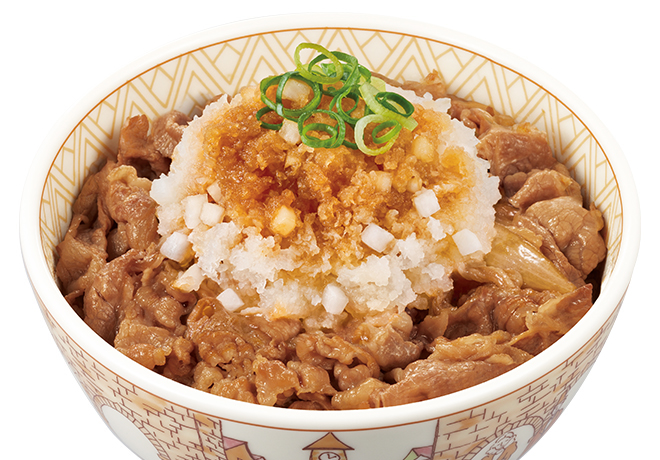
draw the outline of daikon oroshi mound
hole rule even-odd
[[[232,98],[225,96],[207,106],[201,116],[191,121],[174,153],[170,171],[153,182],[151,194],[158,204],[159,232],[162,236],[161,253],[184,266],[175,286],[179,289],[216,296],[227,310],[247,315],[258,314],[268,318],[291,317],[330,327],[347,314],[359,317],[385,311],[401,311],[410,304],[425,309],[426,299],[452,289],[452,273],[469,259],[481,259],[489,250],[494,231],[494,205],[499,199],[498,178],[488,176],[489,162],[477,157],[475,132],[448,116],[449,99],[420,98],[408,91],[404,96],[415,104],[414,117],[418,124],[412,132],[403,130],[391,150],[375,157],[342,146],[334,149],[311,148],[302,143],[294,123],[285,122],[280,131],[262,129],[254,114],[262,105],[257,87],[248,87]]]

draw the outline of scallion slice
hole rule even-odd
[[[377,131],[383,124],[392,120],[391,119],[379,114],[371,114],[361,118],[356,124],[354,136],[357,147],[364,153],[371,156],[379,155],[389,150],[397,139],[398,133],[390,138],[383,144],[374,149],[366,145],[365,140],[365,130],[370,123],[378,123],[378,125],[372,134],[372,140],[378,140]]]
[[[417,121],[409,116],[404,115],[395,110],[391,110],[380,103],[376,97],[381,92],[373,85],[368,82],[366,82],[360,85],[360,92],[370,110],[375,114],[377,114],[389,119],[395,119],[405,128],[411,131],[417,126]]]
[[[300,74],[308,79],[317,83],[330,85],[339,82],[343,75],[343,67],[337,56],[336,56],[321,45],[310,43],[301,43],[296,48],[294,54],[294,61],[296,65],[296,69]],[[318,52],[322,58],[330,60],[334,66],[335,71],[335,75],[320,74],[311,70],[318,61],[312,61],[307,67],[302,63],[300,57],[300,52],[305,49],[312,49]]]
[[[337,113],[331,111],[318,109],[320,110],[307,112],[298,118],[298,126],[301,138],[306,145],[315,148],[335,148],[340,146],[344,142],[346,126],[344,122]],[[337,124],[333,126],[326,123],[316,122],[305,124],[306,121],[313,116],[318,116],[323,114],[332,118]],[[320,132],[325,133],[331,137],[326,138],[322,138],[310,135],[311,132]]]
[[[262,127],[273,130],[277,130],[281,129],[283,125],[283,120],[278,123],[272,123],[264,121],[263,118],[266,114],[270,113],[274,113],[274,110],[267,106],[262,108],[256,113],[256,117]]]
[[[260,84],[261,99],[266,106],[255,114],[262,127],[275,130],[281,128],[283,121],[274,123],[275,115],[267,115],[273,112],[281,118],[297,122],[302,141],[308,146],[322,148],[335,148],[341,145],[360,150],[369,155],[378,155],[390,149],[398,137],[402,128],[412,131],[418,124],[413,117],[414,107],[406,98],[396,93],[386,91],[386,85],[384,81],[372,75],[371,71],[360,64],[354,56],[338,51],[330,51],[321,45],[310,43],[301,43],[295,48],[294,57],[296,70],[263,79]],[[311,88],[313,95],[301,108],[285,107],[285,85],[292,79],[302,82]],[[372,123],[376,123],[370,138],[377,148],[369,148],[364,138],[366,127]],[[307,64],[302,64],[301,53],[305,50],[311,50],[317,53]],[[352,128],[354,142],[346,137],[347,125]],[[355,103],[346,109],[342,101],[347,97]],[[266,95],[272,87],[276,87],[274,100]],[[322,121],[324,117],[330,117],[336,124],[328,124]],[[329,103],[324,102],[324,97],[331,99]]]
[[[296,72],[292,71],[276,76],[265,79],[260,83],[261,99],[264,104],[283,117],[295,121],[302,114],[316,109],[321,101],[322,95],[321,89],[319,85],[307,79]],[[305,106],[299,109],[289,109],[284,106],[282,97],[285,85],[289,79],[294,79],[302,82],[308,85],[313,91],[313,97],[309,100]],[[277,85],[275,101],[271,100],[266,93],[269,88]]]

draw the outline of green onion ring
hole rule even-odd
[[[372,138],[375,144],[380,144],[388,142],[393,138],[395,139],[397,138],[402,128],[401,124],[395,119],[389,119],[377,125],[372,132]],[[381,136],[377,136],[377,134],[387,129],[388,128],[392,128]]]
[[[344,61],[347,65],[343,65],[343,73],[339,81],[343,82],[341,88],[336,88],[329,86],[323,89],[324,94],[333,97],[345,92],[352,91],[357,84],[361,76],[358,62],[356,58],[350,55],[336,51],[332,53],[341,61]],[[321,55],[310,62],[310,66],[325,57]],[[327,64],[322,68],[329,69],[331,64]],[[324,70],[327,75],[329,73]],[[332,68],[334,71],[334,66]]]
[[[321,89],[319,85],[303,77],[296,72],[292,71],[262,80],[260,85],[261,95],[261,100],[270,108],[281,116],[292,121],[296,121],[300,115],[308,111],[316,109],[321,102],[322,94]],[[312,90],[314,95],[306,105],[299,109],[289,109],[285,108],[282,102],[282,95],[286,82],[290,79],[294,79],[302,82],[308,85]],[[276,100],[275,103],[265,95],[269,87],[277,85]]]
[[[294,54],[294,61],[296,65],[296,70],[303,76],[308,79],[317,83],[330,85],[339,82],[343,75],[343,66],[336,56],[321,45],[310,43],[301,43],[296,48]],[[335,70],[335,75],[333,76],[323,75],[311,72],[309,66],[307,67],[300,61],[300,52],[304,49],[312,49],[318,52],[322,56],[330,60],[334,64]]]
[[[318,109],[314,111],[307,112],[298,118],[298,128],[302,139],[305,144],[313,148],[334,148],[339,147],[343,143],[345,136],[346,125],[337,113],[331,111]],[[326,114],[332,118],[337,122],[336,126],[329,125],[324,123],[316,123],[304,124],[310,117],[318,114]],[[330,135],[329,139],[321,139],[316,137],[308,136],[308,131],[320,131]]]
[[[399,94],[393,92],[383,91],[375,94],[375,99],[382,105],[386,108],[401,115],[406,117],[410,117],[414,113],[414,108],[413,104],[409,102],[406,98]],[[397,105],[404,111],[402,113],[399,109],[393,105],[392,105],[390,101],[394,102]]]
[[[270,123],[262,119],[272,111],[282,118],[297,122],[302,141],[312,147],[334,148],[343,145],[353,149],[358,149],[369,155],[378,155],[390,149],[398,137],[402,128],[413,131],[418,123],[412,116],[415,107],[403,96],[386,90],[386,83],[372,74],[370,70],[360,64],[354,56],[338,51],[331,52],[319,44],[301,43],[295,48],[294,59],[297,69],[277,76],[264,78],[260,83],[261,100],[267,106],[257,111],[256,116],[262,127],[275,130],[280,129],[284,123]],[[290,79],[296,79],[308,85],[314,93],[313,97],[300,109],[285,108],[283,99],[285,86]],[[313,115],[323,113],[335,120],[337,125],[333,125],[315,121],[305,124]],[[369,123],[377,123],[371,134],[371,140],[379,147],[372,149],[365,144],[364,133]],[[302,64],[300,52],[307,49],[318,52],[308,64]],[[365,102],[363,114],[359,119],[351,116],[360,106],[360,99]],[[324,95],[331,99],[327,110],[318,109]],[[266,93],[273,86],[277,87],[274,101],[267,97]],[[347,97],[355,102],[349,109],[344,110],[343,100]],[[325,139],[310,135],[314,131],[327,134],[329,138]],[[352,130],[354,141],[346,137],[348,128]]]
[[[342,73],[338,74],[336,65],[332,62],[332,69],[334,72],[334,76],[329,74],[324,70],[324,74],[329,77],[335,78],[339,75],[339,80],[347,80],[344,78],[348,73],[349,77],[358,67],[358,62],[356,58],[348,54],[337,51],[329,52],[340,62],[344,62],[347,66],[343,65],[339,66]],[[327,58],[324,54],[321,54],[308,63],[308,70],[310,70],[318,63]],[[322,68],[330,69],[330,64],[325,64]]]
[[[355,91],[349,91],[347,92],[341,92],[334,97],[329,106],[331,110],[334,108],[339,116],[349,125],[354,126],[360,118],[355,118],[350,115],[352,113],[358,108],[360,97]],[[344,110],[342,104],[343,99],[347,97],[354,101],[354,105],[347,111]]]
[[[355,141],[358,148],[364,153],[371,156],[377,156],[389,150],[396,140],[398,136],[398,134],[387,141],[386,143],[375,149],[372,149],[365,144],[364,139],[364,131],[368,124],[373,123],[379,123],[379,127],[382,124],[392,119],[380,114],[371,114],[361,118],[356,124],[355,129]]]
[[[354,142],[349,141],[348,139],[344,139],[343,143],[341,144],[351,149],[357,150],[359,149],[356,143]]]
[[[262,117],[268,113],[274,112],[274,110],[267,106],[262,108],[256,113],[256,117],[262,127],[273,130],[278,130],[282,128],[283,122],[277,123],[270,123],[262,121]]]
[[[376,95],[381,92],[373,85],[367,82],[360,85],[360,92],[367,105],[372,111],[375,114],[381,115],[389,119],[395,119],[405,128],[411,131],[417,126],[417,121],[410,117],[407,117],[396,111],[391,110],[385,107],[376,100]]]

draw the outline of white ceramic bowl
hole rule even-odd
[[[600,121],[570,92],[546,74],[506,52],[480,41],[438,27],[391,18],[353,15],[294,15],[247,21],[209,30],[178,42],[148,56],[110,78],[73,109],[52,132],[35,159],[23,196],[20,236],[25,265],[38,302],[54,338],[87,396],[110,428],[135,453],[145,459],[262,458],[269,460],[308,458],[323,460],[379,458],[396,460],[425,458],[462,459],[498,458],[506,452],[510,460],[521,457],[557,419],[576,392],[603,347],[629,283],[638,250],[640,218],[635,187],[624,156]],[[565,336],[538,357],[491,381],[444,397],[398,407],[345,412],[317,412],[265,407],[224,399],[186,387],[143,368],[108,345],[81,321],[61,295],[54,277],[54,248],[63,236],[71,216],[71,204],[86,176],[103,162],[105,154],[116,149],[119,129],[125,118],[142,112],[151,118],[173,109],[193,114],[196,107],[218,92],[235,93],[239,88],[292,67],[293,48],[303,40],[350,52],[369,68],[396,79],[418,79],[435,68],[441,72],[453,93],[489,104],[520,121],[528,121],[547,132],[556,154],[583,186],[583,193],[603,212],[607,228],[607,255],[600,296],[588,314]]]

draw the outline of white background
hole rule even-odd
[[[131,459],[136,458],[107,429],[77,385],[51,339],[21,267],[17,219],[22,186],[34,154],[52,125],[89,91],[119,69],[162,45],[203,29],[251,17],[296,12],[370,12],[429,22],[473,35],[508,50],[548,72],[576,93],[607,125],[627,155],[637,183],[642,207],[643,228],[640,256],[624,307],[599,360],[575,399],[547,435],[526,455],[525,460],[574,459],[660,459],[658,436],[660,405],[657,385],[659,302],[655,289],[659,283],[657,267],[659,258],[656,228],[660,222],[656,185],[659,181],[658,112],[660,105],[658,61],[660,3],[642,0],[614,2],[562,1],[394,1],[360,2],[356,0],[310,1],[162,1],[116,0],[104,2],[60,0],[5,2],[0,13],[0,116],[2,209],[7,217],[2,222],[2,240],[6,244],[2,259],[2,323],[0,340],[0,458],[17,459],[65,458],[70,459]]]

